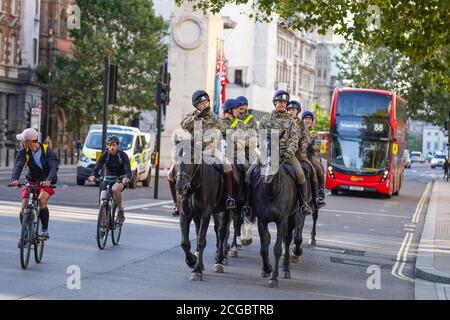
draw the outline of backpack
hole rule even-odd
[[[28,165],[30,156],[29,155],[29,149],[28,146],[26,149],[26,153],[25,158],[26,158],[24,167],[27,167]],[[45,159],[47,155],[47,152],[48,144],[43,144],[43,150]]]

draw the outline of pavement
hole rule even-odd
[[[450,300],[450,183],[441,179],[435,181],[433,188],[419,245],[415,269],[416,281],[415,293],[416,299],[423,300]]]

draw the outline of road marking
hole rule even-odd
[[[396,262],[392,269],[391,274],[396,277],[407,281],[414,282],[415,280],[404,275],[404,269],[406,265],[408,256],[412,241],[415,229],[415,225],[418,221],[421,212],[431,186],[431,182],[429,182],[426,187],[419,202],[418,203],[410,224],[405,224],[405,226],[414,226],[414,228],[409,230],[403,229],[407,231],[404,238],[401,246],[397,254]]]
[[[380,216],[394,218],[406,218],[403,216],[387,214],[384,214],[368,212],[364,212],[348,211],[343,210],[325,209],[320,209],[321,213],[323,211],[340,213],[353,214],[361,215],[376,216]]]
[[[154,203],[146,204],[142,205],[138,205],[126,207],[123,209],[127,210],[130,210],[146,208],[163,206],[164,205],[173,204],[173,201],[169,200],[165,201],[162,201]]]

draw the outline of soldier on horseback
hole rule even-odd
[[[243,127],[246,129],[250,129],[257,130],[257,123],[253,117],[253,115],[248,112],[248,101],[244,96],[240,96],[236,98],[237,103],[238,101],[239,109],[239,117],[243,123]]]
[[[296,173],[298,191],[302,205],[301,208],[302,215],[312,214],[312,210],[307,203],[307,186],[305,176],[302,168],[295,154],[298,148],[298,135],[297,128],[293,119],[286,111],[287,104],[290,100],[289,94],[283,90],[279,90],[275,92],[272,101],[276,109],[269,115],[264,116],[261,120],[258,129],[276,129],[280,131],[279,148],[280,161],[291,165],[294,169]],[[247,203],[243,210],[243,214],[248,217],[250,221],[254,221],[255,217],[250,207],[251,199],[250,191],[246,193],[250,195],[247,198]],[[246,178],[247,188],[249,189],[251,185],[251,180],[252,172],[257,165],[258,164],[253,164],[247,172]]]
[[[318,157],[321,149],[321,142],[320,137],[318,133],[314,128],[313,123],[314,119],[314,115],[311,111],[307,111],[302,114],[302,120],[307,128],[310,142],[307,148],[307,156],[310,161],[313,165],[315,169],[317,175],[318,183],[318,192],[321,203],[325,206],[324,177],[324,173],[322,165]]]
[[[225,130],[220,119],[215,115],[213,113],[210,107],[210,99],[208,94],[202,90],[198,90],[192,94],[192,104],[197,109],[189,113],[188,113],[180,123],[181,128],[187,131],[194,137],[194,127],[200,123],[202,126],[201,128],[204,134],[201,149],[219,161],[223,166],[227,198],[225,204],[227,209],[236,209],[236,204],[233,198],[233,173],[231,163],[217,147],[217,137],[220,136],[220,138],[225,134]],[[174,166],[172,166],[168,175],[169,184],[172,197],[175,204],[174,213],[178,211],[176,207],[176,198],[175,181],[173,175]],[[210,131],[215,129],[220,131],[217,136]]]
[[[310,137],[307,129],[304,123],[300,120],[299,115],[301,111],[301,107],[300,102],[295,100],[291,100],[288,105],[287,109],[293,118],[297,127],[299,135],[299,142],[298,149],[295,155],[302,165],[309,169],[311,173],[311,179],[312,191],[315,202],[318,208],[324,207],[325,203],[323,198],[319,196],[318,188],[318,180],[315,168],[309,160],[307,156],[307,149],[310,142]]]

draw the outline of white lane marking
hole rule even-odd
[[[362,215],[373,216],[377,216],[395,218],[406,218],[403,216],[387,214],[384,214],[368,212],[347,211],[343,210],[325,209],[320,209],[321,213],[323,211],[339,213],[352,214]]]
[[[393,267],[391,273],[394,276],[403,280],[414,282],[415,280],[404,275],[403,271],[406,265],[408,256],[412,241],[415,227],[412,229],[407,231],[404,238],[401,246],[397,254],[396,262]],[[407,225],[415,225],[418,221],[421,212],[427,196],[431,186],[431,182],[429,182],[426,187],[419,202],[418,203],[414,214],[412,218],[411,224]]]
[[[173,204],[173,201],[169,200],[165,201],[162,201],[154,203],[146,204],[142,205],[138,205],[126,207],[123,209],[127,210],[130,210],[146,208],[157,207],[170,204]]]

